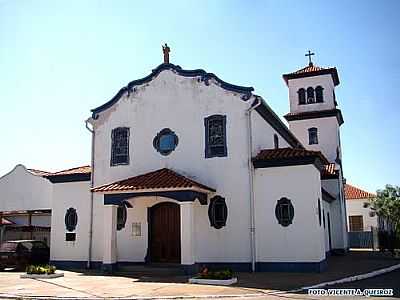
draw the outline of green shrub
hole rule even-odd
[[[56,270],[56,267],[52,265],[29,265],[28,267],[27,265],[26,272],[28,274],[48,274],[46,275],[54,274]]]
[[[234,272],[233,274],[232,270],[228,269],[217,271],[209,271],[208,268],[203,268],[203,270],[199,273],[197,278],[204,279],[226,280],[233,278]]]

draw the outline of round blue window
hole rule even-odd
[[[178,138],[176,134],[168,128],[164,128],[157,134],[153,141],[153,145],[156,150],[161,154],[164,155],[168,155],[173,151],[174,151],[178,144]]]

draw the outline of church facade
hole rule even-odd
[[[185,70],[167,60],[146,77],[131,82],[106,103],[92,110],[92,115],[87,121],[87,127],[92,133],[92,161],[90,166],[39,175],[51,182],[51,262],[61,267],[97,267],[107,271],[112,271],[125,264],[162,263],[179,264],[190,273],[202,266],[230,267],[236,270],[249,271],[324,271],[327,258],[332,252],[344,252],[348,249],[340,140],[340,125],[344,122],[333,91],[340,82],[336,68],[320,68],[311,63],[303,69],[282,76],[289,89],[290,111],[285,117],[289,124],[289,129],[261,97],[253,93],[253,88],[233,85],[204,70]]]

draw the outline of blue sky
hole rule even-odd
[[[83,123],[90,115],[91,109],[109,100],[119,89],[130,81],[148,75],[150,71],[162,62],[161,44],[167,41],[171,48],[171,62],[180,65],[185,69],[202,68],[231,83],[254,87],[256,93],[264,97],[279,116],[283,116],[289,109],[287,90],[281,75],[307,65],[305,53],[308,48],[315,52],[314,61],[321,66],[337,66],[341,82],[335,93],[345,119],[342,129],[344,172],[348,182],[373,191],[387,183],[400,185],[399,130],[400,45],[399,38],[400,20],[398,16],[400,1],[140,1],[29,1],[0,0],[0,125],[1,131],[0,174],[6,173],[19,162],[29,167],[53,171],[90,163],[90,136]]]

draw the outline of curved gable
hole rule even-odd
[[[28,169],[24,166],[20,164],[16,166],[9,172],[0,178],[0,211],[34,210],[39,209],[51,209],[52,185],[43,175],[36,173],[39,171],[37,170]]]
[[[188,77],[200,77],[199,81],[204,83],[207,87],[210,83],[209,80],[214,80],[218,83],[220,87],[226,90],[242,94],[241,98],[244,102],[250,99],[254,90],[254,87],[245,87],[231,84],[224,81],[219,78],[213,73],[209,73],[202,69],[190,70],[186,70],[182,69],[179,65],[169,64],[164,63],[164,64],[159,65],[156,69],[152,70],[151,74],[141,79],[135,80],[131,82],[125,87],[122,88],[111,100],[100,106],[96,108],[91,110],[93,119],[97,119],[99,113],[109,108],[120,100],[120,99],[126,92],[128,95],[135,90],[135,87],[149,82],[159,75],[162,71],[167,70],[171,70],[177,74],[181,76]]]

